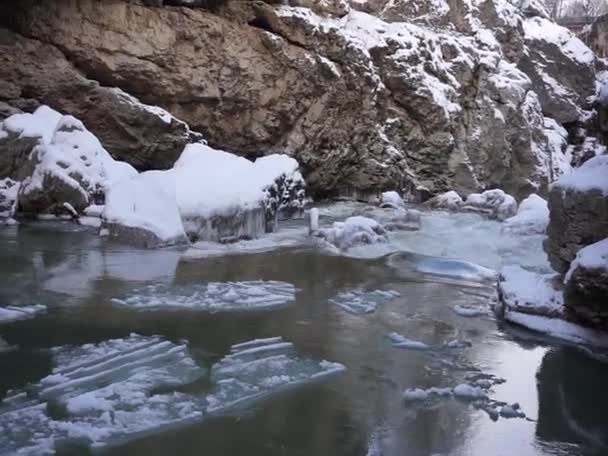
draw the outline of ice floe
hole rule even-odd
[[[30,305],[28,306],[0,306],[0,323],[32,318],[37,315],[47,310],[45,305]]]
[[[291,344],[278,337],[251,341],[233,346],[229,354],[212,367],[209,376],[212,385],[209,391],[199,394],[179,392],[177,387],[196,381],[207,374],[207,370],[197,365],[192,358],[186,345],[174,343],[159,337],[133,335],[129,337],[76,347],[59,347],[51,350],[55,367],[51,373],[35,384],[28,385],[24,390],[10,391],[0,405],[0,454],[46,455],[54,453],[57,446],[76,440],[97,449],[118,444],[143,435],[220,414],[236,413],[240,408],[280,391],[323,379],[341,372],[346,368],[340,364],[299,357]]]
[[[391,301],[400,296],[400,293],[393,290],[374,290],[368,291],[357,289],[348,291],[341,292],[333,298],[328,301],[338,306],[349,313],[356,314],[363,314],[372,313],[381,305],[387,302]]]
[[[488,313],[488,310],[479,306],[459,305],[454,305],[453,309],[455,313],[463,317],[467,317],[471,318],[480,316]]]
[[[394,347],[415,350],[429,350],[430,346],[420,341],[409,339],[404,336],[396,332],[392,332],[387,335]]]
[[[295,299],[296,289],[293,284],[277,281],[244,281],[240,282],[214,282],[179,286],[160,283],[148,285],[132,291],[126,296],[112,299],[114,304],[141,310],[166,310],[185,309],[200,310],[210,312],[226,312],[260,310],[272,309],[293,303]]]

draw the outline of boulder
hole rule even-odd
[[[47,105],[58,111],[69,113],[84,122],[114,157],[128,162],[139,169],[170,168],[187,143],[200,140],[201,136],[191,131],[188,126],[160,108],[143,104],[120,89],[100,86],[98,82],[87,78],[54,46],[16,34],[0,27],[0,103],[13,107],[12,112],[19,110],[31,112],[42,105]],[[32,145],[30,141],[15,140],[12,136],[3,138],[0,133],[0,177],[13,173],[20,168]],[[6,17],[13,14],[3,11],[0,15]]]
[[[579,322],[587,326],[608,330],[608,238],[586,246],[578,251],[565,277],[565,303],[567,311]]]
[[[486,215],[490,218],[502,221],[515,215],[517,211],[517,201],[510,195],[506,194],[503,190],[497,189],[493,189],[479,193],[475,193],[468,195],[462,207],[464,211],[478,212]]]
[[[602,155],[590,159],[572,173],[561,178],[552,186],[548,202],[550,214],[547,230],[547,237],[544,242],[544,247],[552,267],[560,273],[566,273],[579,250],[588,245],[608,237],[608,155]]]

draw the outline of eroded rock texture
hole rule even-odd
[[[312,194],[319,196],[354,190],[364,192],[396,187],[414,195],[428,195],[452,188],[463,194],[498,187],[521,198],[533,191],[543,192],[553,176],[552,163],[560,161],[563,147],[553,147],[546,131],[547,116],[569,123],[581,112],[570,105],[586,102],[595,71],[586,54],[578,60],[569,51],[582,44],[561,27],[558,39],[538,32],[546,20],[542,8],[531,2],[518,6],[505,1],[465,2],[299,1],[292,6],[255,2],[165,2],[62,0],[52,2],[24,1],[2,3],[0,15],[10,28],[23,36],[3,32],[0,100],[27,111],[39,101],[81,118],[113,155],[143,169],[171,166],[184,141],[193,139],[188,127],[173,119],[167,124],[126,102],[117,87],[148,104],[161,106],[203,134],[210,144],[251,157],[284,151],[300,161]],[[555,81],[551,89],[568,94],[562,105],[554,106],[546,85]]]

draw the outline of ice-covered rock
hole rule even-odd
[[[4,220],[12,218],[15,212],[18,192],[20,183],[10,178],[0,179],[0,223]]]
[[[590,159],[572,173],[561,177],[551,188],[549,199],[549,207],[550,215],[547,230],[547,238],[544,243],[544,248],[554,269],[561,273],[566,273],[577,252],[585,246],[608,237],[608,155],[602,155]]]
[[[341,250],[347,250],[352,247],[363,244],[370,244],[387,242],[386,232],[383,226],[373,219],[361,216],[353,216],[348,218],[343,222],[334,222],[331,228],[320,228],[316,235]]]
[[[459,211],[462,207],[464,203],[463,199],[457,192],[453,191],[449,191],[442,194],[436,196],[425,202],[425,205],[431,208],[436,209],[441,209],[448,210],[454,212]]]
[[[79,213],[90,204],[103,201],[106,192],[116,181],[136,175],[136,170],[126,163],[115,161],[101,145],[95,136],[87,130],[80,121],[71,116],[64,116],[46,106],[42,106],[33,113],[16,114],[4,120],[1,127],[3,131],[9,131],[24,137],[33,139],[31,152],[19,172],[23,179],[18,194],[19,209],[28,213],[42,213],[52,211],[63,211],[63,206],[66,202]]]
[[[576,255],[565,277],[565,301],[566,309],[570,312],[583,324],[601,329],[608,329],[608,238],[582,248]]]
[[[383,192],[381,196],[380,207],[398,209],[396,208],[401,208],[405,207],[405,203],[399,193],[395,191],[386,191],[388,192]]]
[[[378,306],[395,299],[401,295],[393,290],[374,290],[368,291],[356,289],[338,293],[334,298],[329,300],[329,302],[336,305],[346,311],[353,314],[366,314],[375,312]]]
[[[112,186],[106,196],[105,206],[102,213],[104,225],[109,235],[122,241],[127,241],[131,244],[147,247],[156,247],[175,244],[188,244],[177,202],[175,188],[172,181],[166,177],[166,173],[159,171],[147,171],[131,178],[123,180]]]
[[[141,310],[182,310],[187,309],[211,312],[231,312],[269,310],[284,306],[295,302],[296,288],[290,283],[274,281],[245,281],[243,282],[215,282],[180,286],[161,284],[149,285],[140,289],[133,290],[126,296],[113,299],[115,304]]]
[[[515,215],[517,211],[517,201],[510,195],[506,194],[503,190],[497,189],[493,189],[478,193],[473,193],[467,196],[462,207],[462,210],[482,213],[493,219],[504,220]]]
[[[46,311],[46,306],[38,304],[39,305],[19,306],[0,306],[0,323],[10,322],[18,320],[26,319],[35,317],[37,315]]]
[[[516,215],[510,217],[505,220],[504,229],[521,234],[541,234],[545,233],[547,225],[549,221],[549,211],[547,201],[535,194],[531,194],[530,196],[523,200],[520,204]]]
[[[0,405],[0,451],[9,454],[39,455],[54,454],[56,447],[72,441],[91,446],[94,451],[150,433],[200,420],[208,416],[231,413],[282,390],[324,379],[345,371],[344,366],[326,361],[318,361],[298,356],[292,344],[283,341],[280,337],[256,340],[234,345],[228,355],[212,366],[210,374],[211,388],[205,393],[187,393],[178,391],[178,387],[199,380],[207,371],[196,364],[184,343],[177,344],[156,336],[141,336],[133,334],[128,337],[75,347],[59,347],[51,350],[55,367],[52,373],[22,390],[10,390]],[[57,410],[59,417],[48,411]]]

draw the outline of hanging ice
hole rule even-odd
[[[241,282],[215,282],[182,286],[171,286],[164,284],[153,284],[133,291],[124,297],[112,299],[115,304],[145,310],[172,309],[190,309],[217,312],[265,310],[287,305],[295,301],[296,288],[292,284],[278,281],[245,281]]]

